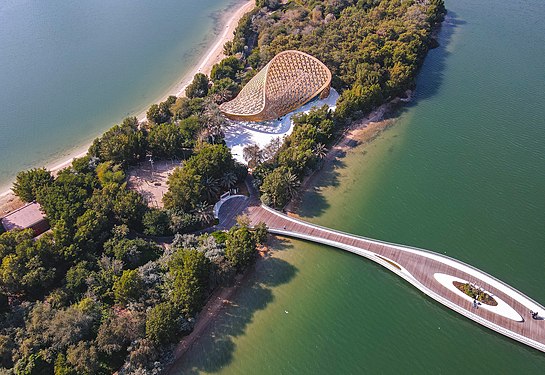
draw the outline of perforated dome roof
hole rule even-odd
[[[321,61],[303,52],[292,50],[288,50],[278,54],[255,76],[247,83],[236,98],[219,106],[223,114],[232,120],[251,121],[264,121],[281,117],[306,103],[318,95],[325,98],[329,93],[331,78],[331,72]]]

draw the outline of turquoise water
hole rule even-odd
[[[496,2],[481,0],[446,1],[450,14],[440,34],[440,47],[430,52],[418,80],[414,102],[402,110],[396,124],[371,144],[357,147],[323,173],[314,190],[304,196],[301,213],[307,220],[349,232],[434,250],[472,264],[500,278],[544,304],[545,300],[545,53],[545,2],[539,0]],[[538,374],[545,368],[545,354],[524,346],[480,326],[430,300],[403,280],[365,259],[335,249],[303,242],[282,240],[274,256],[262,262],[229,307],[178,364],[178,373],[267,374],[461,374],[465,373]]]
[[[217,20],[241,0],[217,0],[105,1],[67,1],[5,0],[0,3],[0,188],[8,185],[19,170],[36,166],[48,165],[53,160],[61,159],[89,142],[125,116],[138,114],[180,82],[183,75],[191,70],[216,35],[221,31]]]

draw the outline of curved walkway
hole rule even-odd
[[[333,230],[290,217],[263,205],[251,204],[248,198],[230,200],[223,205],[219,213],[221,223],[226,227],[234,222],[233,218],[243,213],[249,216],[252,225],[262,222],[266,223],[271,233],[293,237],[324,244],[345,250],[367,258],[380,264],[404,279],[436,301],[478,323],[506,336],[539,350],[545,352],[545,321],[541,317],[545,316],[545,307],[525,295],[519,291],[488,274],[472,266],[449,257],[425,250],[361,237]],[[445,284],[445,276],[437,278],[437,273],[454,279],[467,281],[485,290],[506,305],[501,311],[474,305],[471,299],[461,295]],[[533,319],[529,311],[539,312],[539,319]]]

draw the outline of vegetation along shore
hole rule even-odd
[[[262,149],[252,146],[244,152],[263,202],[281,209],[296,195],[302,181],[321,166],[329,148],[341,137],[346,129],[378,107],[413,89],[416,75],[429,48],[435,44],[431,31],[443,20],[445,9],[442,0],[419,2],[392,0],[293,1],[257,0],[255,8],[241,18],[231,40],[222,45],[226,57],[211,68],[209,76],[200,71],[185,89],[185,96],[171,96],[147,109],[145,122],[130,116],[95,140],[86,153],[55,174],[43,168],[20,172],[12,190],[23,202],[38,202],[52,229],[34,240],[31,229],[0,234],[0,311],[0,356],[3,369],[19,373],[95,374],[100,373],[158,373],[172,360],[174,345],[192,330],[203,306],[218,287],[228,286],[256,260],[258,246],[265,242],[268,230],[263,224],[251,229],[244,217],[229,231],[215,231],[211,207],[223,193],[236,189],[244,191],[248,167],[235,161],[223,140],[224,119],[217,105],[234,98],[245,84],[277,53],[293,48],[310,54],[324,62],[333,74],[332,86],[341,94],[334,113],[325,106],[294,117],[295,129],[283,142],[274,142]],[[142,191],[127,188],[128,167],[141,168],[158,161],[169,161],[173,167],[160,203],[145,198]],[[194,235],[196,231],[212,227],[207,234]]]

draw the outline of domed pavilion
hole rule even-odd
[[[221,112],[229,119],[240,121],[266,121],[276,119],[296,109],[317,97],[326,98],[329,94],[331,79],[331,72],[323,63],[314,57],[302,52],[294,50],[288,50],[278,54],[256,75],[247,83],[236,98],[220,105]]]

